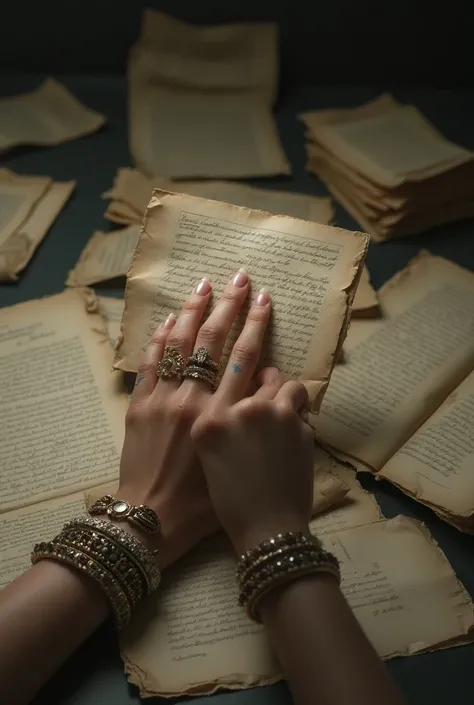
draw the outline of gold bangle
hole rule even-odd
[[[54,541],[35,544],[31,557],[31,561],[33,565],[42,560],[54,560],[72,567],[87,575],[96,582],[105,594],[110,604],[117,627],[121,629],[129,622],[131,614],[131,607],[126,595],[120,584],[108,570],[84,553],[72,547]]]

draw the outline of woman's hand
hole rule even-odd
[[[278,533],[288,531],[308,531],[313,495],[313,436],[310,428],[303,421],[301,415],[308,407],[308,396],[304,386],[296,381],[285,382],[275,369],[267,368],[257,377],[260,387],[252,397],[245,396],[259,358],[265,330],[270,316],[270,298],[263,292],[252,307],[245,326],[234,347],[220,386],[192,427],[191,435],[203,467],[212,504],[217,517],[239,553]]]
[[[175,347],[185,359],[198,347],[205,346],[215,361],[219,361],[230,329],[248,294],[249,288],[248,275],[240,270],[230,281],[209,318],[201,325],[202,317],[211,297],[211,285],[206,279],[202,280],[185,303],[177,319],[172,314],[154,333],[137,376],[137,380],[126,418],[126,432],[120,467],[120,484],[117,496],[134,504],[147,504],[157,512],[162,525],[162,534],[159,540],[160,563],[164,567],[185,553],[203,538],[218,529],[218,522],[211,506],[205,480],[190,437],[190,431],[193,424],[206,407],[212,396],[212,390],[202,381],[157,378],[157,367],[167,346]]]

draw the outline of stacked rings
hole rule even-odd
[[[211,355],[205,347],[200,347],[189,357],[182,375],[185,378],[189,378],[203,381],[209,385],[213,391],[218,387],[218,376],[220,368],[219,364],[213,360]]]
[[[167,345],[165,348],[163,357],[159,363],[156,370],[157,376],[165,379],[169,379],[176,377],[182,379],[186,364],[184,357],[181,354],[176,348]]]

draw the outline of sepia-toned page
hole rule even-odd
[[[434,413],[410,438],[379,472],[379,476],[386,478],[417,499],[443,512],[467,519],[472,519],[474,513],[474,373],[472,371],[447,398]]]
[[[48,177],[27,177],[19,175],[7,169],[0,169],[0,248],[11,235],[22,225],[32,212],[35,206],[51,185],[52,180]]]
[[[124,433],[124,421],[128,401],[120,377],[111,373],[112,352],[106,331],[93,292],[70,289],[61,294],[0,309],[0,443],[2,450],[0,481],[0,512],[68,494],[112,480],[117,476]]]
[[[344,346],[346,364],[336,366],[319,415],[311,418],[317,439],[369,465],[372,469],[379,470],[470,371],[474,364],[474,274],[450,262],[425,252],[415,258],[378,292],[383,319],[353,321]]]
[[[183,694],[208,694],[224,688],[235,689],[272,683],[282,678],[279,666],[269,646],[264,629],[249,620],[237,603],[238,592],[235,577],[236,558],[223,538],[215,536],[165,573],[160,596],[141,604],[130,626],[122,636],[122,651],[129,680],[139,687],[141,696],[173,696]],[[342,588],[358,620],[380,656],[384,658],[414,653],[465,640],[473,625],[472,602],[444,556],[421,526],[411,519],[399,517],[394,519],[325,534],[324,546],[336,554],[341,563]],[[312,522],[312,530],[317,532],[317,519]]]
[[[205,275],[212,281],[215,300],[233,273],[244,266],[249,273],[254,291],[267,286],[273,298],[273,314],[262,356],[262,365],[275,365],[287,376],[306,380],[314,409],[319,404],[345,335],[353,297],[366,251],[368,237],[362,233],[350,232],[331,227],[193,197],[156,190],[148,208],[127,282],[122,332],[117,348],[115,367],[136,372],[143,349],[156,326],[172,311],[178,311],[196,280]],[[241,315],[234,330],[234,338],[244,319]]]
[[[120,334],[120,330],[124,307],[124,299],[105,296],[98,296],[97,298],[99,303],[100,309],[105,319],[108,335],[111,342],[114,347]]]
[[[450,169],[473,159],[470,151],[448,141],[432,127],[414,106],[404,105],[385,113],[348,122],[318,126],[315,136],[324,147],[352,168],[379,184],[388,187],[396,187],[405,182],[421,180]]]
[[[209,93],[164,87],[151,84],[145,86],[140,83],[131,92],[130,124],[131,136],[131,151],[138,168],[150,176],[158,175],[173,179],[214,178],[249,178],[291,173],[291,167],[282,148],[276,124],[268,107],[259,96],[252,93],[227,92]]]
[[[0,246],[0,281],[16,280],[18,274],[28,263],[73,192],[76,182],[53,182],[33,207],[32,211],[20,227],[13,232]]]
[[[158,178],[148,178],[136,169],[119,169],[112,188],[102,196],[111,200],[104,216],[114,221],[120,218],[120,222],[140,223],[155,187],[178,193],[184,193],[277,214],[281,214],[322,223],[329,223],[334,215],[331,199],[323,197],[316,197],[303,194],[259,188],[239,183],[223,181],[183,181],[173,182]]]
[[[366,266],[364,266],[354,299],[352,315],[358,317],[370,317],[377,316],[380,312],[377,294],[371,284],[369,271]]]
[[[49,77],[36,89],[32,92],[0,100],[0,152],[19,145],[31,145],[52,146],[96,132],[105,122],[106,117],[85,107],[60,83]]]
[[[70,271],[66,282],[67,286],[86,286],[119,277],[124,277],[128,271],[139,234],[139,225],[133,225],[128,227],[106,233],[98,231],[91,238],[82,252],[74,269]]]
[[[85,504],[83,492],[38,503],[30,506],[0,514],[0,589],[24,572],[31,566],[30,557],[34,544],[41,541],[49,541],[61,530],[66,522],[85,513]]]

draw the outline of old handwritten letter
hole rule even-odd
[[[136,251],[127,281],[122,332],[117,348],[115,366],[123,370],[137,371],[142,351],[153,330],[170,311],[178,311],[193,285],[205,272],[212,282],[216,298],[233,273],[243,266],[248,270],[255,291],[266,285],[273,297],[273,315],[261,364],[274,364],[289,377],[305,379],[315,408],[324,392],[345,335],[352,301],[367,247],[367,236],[283,216],[277,216],[185,195],[156,190],[148,207]]]
[[[124,277],[128,272],[139,234],[139,225],[133,225],[125,228],[107,233],[98,231],[93,235],[82,252],[74,269],[70,271],[66,282],[67,286],[86,286],[119,277]]]
[[[124,431],[124,424],[127,402],[120,378],[110,372],[112,354],[107,334],[93,292],[70,289],[61,294],[20,304],[0,310],[0,442],[2,449],[0,481],[0,512],[33,504],[51,498],[63,497],[113,479],[117,476]]]
[[[270,112],[276,96],[278,78],[277,25],[267,23],[251,23],[200,27],[187,24],[149,8],[144,14],[141,34],[130,55],[128,70],[131,151],[137,165],[144,173],[172,178],[240,178],[290,173],[290,166],[281,146],[276,125]]]
[[[152,194],[154,188],[159,188],[173,192],[183,193],[277,214],[281,214],[326,224],[330,223],[334,215],[331,199],[323,197],[315,197],[302,194],[259,188],[235,182],[217,181],[182,181],[174,182],[157,177],[149,178],[137,170],[124,168],[118,170],[112,189],[102,196],[110,200],[105,215],[111,221],[126,224],[140,223]]]
[[[97,297],[99,304],[100,310],[104,317],[109,338],[114,348],[120,334],[121,323],[124,307],[124,299],[105,296],[99,296]]]
[[[7,169],[0,169],[0,281],[16,280],[19,273],[27,264],[71,194],[75,186],[75,182],[53,182],[49,177],[21,176]]]
[[[365,466],[391,481],[409,494],[432,508],[445,519],[466,531],[474,525],[474,486],[471,480],[474,447],[472,443],[474,343],[474,275],[449,261],[424,252],[416,258],[380,290],[379,298],[384,318],[372,321],[354,321],[345,345],[346,364],[336,367],[318,416],[312,416],[311,422],[320,441],[357,460],[359,467]]]
[[[0,152],[19,145],[31,145],[52,146],[96,132],[104,123],[106,118],[102,115],[85,107],[58,81],[50,78],[42,83],[40,87],[32,92],[0,100]]]
[[[223,539],[216,536],[169,570],[165,577],[160,596],[143,604],[122,639],[122,649],[129,680],[139,687],[142,696],[171,696],[183,694],[209,694],[223,688],[235,689],[272,683],[282,678],[281,672],[261,627],[249,621],[237,604],[237,588],[235,580],[235,557]],[[325,532],[324,545],[336,554],[341,562],[343,590],[359,621],[382,658],[414,653],[466,640],[474,624],[472,603],[466,591],[458,581],[449,563],[422,527],[411,519],[398,518],[362,525],[347,523],[349,528]],[[320,518],[312,521],[312,530],[318,535]]]

